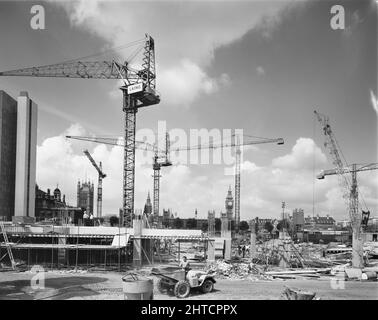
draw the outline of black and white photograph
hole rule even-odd
[[[0,0],[0,300],[120,300],[124,304],[135,304],[129,319],[159,318],[224,317],[235,319],[251,313],[241,300],[378,300],[378,0],[201,0]]]

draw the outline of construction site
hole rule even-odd
[[[146,113],[164,103],[164,96],[158,92],[159,76],[156,70],[155,48],[159,58],[159,45],[150,34],[146,34],[143,39],[129,43],[123,47],[135,49],[129,59],[120,63],[116,56],[107,60],[95,59],[99,54],[60,63],[1,71],[0,76],[10,82],[16,78],[48,78],[56,84],[73,81],[89,82],[93,79],[118,81],[122,97],[116,117],[122,117],[123,129],[122,138],[103,135],[81,135],[65,134],[64,142],[80,149],[88,169],[96,173],[97,181],[70,181],[73,186],[77,183],[77,205],[69,206],[57,185],[53,194],[41,191],[36,183],[36,152],[37,119],[33,120],[33,111],[36,105],[27,92],[22,92],[17,100],[17,152],[15,164],[14,213],[0,215],[0,300],[49,300],[78,299],[101,300],[162,300],[185,299],[203,300],[242,299],[271,300],[295,300],[378,299],[378,230],[375,216],[377,207],[366,204],[364,193],[374,198],[357,176],[374,174],[378,168],[376,159],[363,160],[351,165],[345,158],[341,147],[349,141],[338,142],[338,120],[314,109],[310,113],[326,158],[322,169],[316,172],[313,164],[312,217],[305,218],[300,199],[291,216],[288,212],[284,195],[278,195],[283,201],[271,201],[278,213],[271,219],[262,219],[250,212],[243,212],[243,206],[254,199],[243,197],[244,181],[248,180],[244,154],[255,148],[265,148],[281,157],[280,149],[288,143],[283,128],[281,137],[268,138],[256,137],[233,128],[230,138],[187,145],[178,145],[168,130],[152,143],[137,140],[137,120],[140,108]],[[166,206],[161,190],[167,188],[164,178],[165,171],[177,165],[172,157],[181,153],[229,150],[234,160],[229,179],[233,184],[218,187],[225,199],[219,214],[209,206],[208,214],[198,219],[196,205],[194,218],[182,219],[169,210],[163,210]],[[337,192],[333,196],[344,201],[343,218],[347,220],[346,226],[337,227],[333,218],[316,216],[315,184],[324,183],[320,188],[325,189],[338,178]],[[122,206],[116,214],[105,216],[103,201],[107,179],[122,180]],[[98,145],[122,151],[122,173],[111,170],[91,151]],[[147,185],[138,186],[138,152],[144,152],[151,161]],[[137,185],[148,197],[144,209],[136,205]],[[25,106],[26,118],[20,120],[22,107]],[[213,193],[209,185],[209,200]],[[267,179],[263,184],[269,184],[272,180]],[[198,186],[207,183],[205,178]],[[301,168],[294,168],[300,174]],[[149,193],[151,187],[152,201]]]

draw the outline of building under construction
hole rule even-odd
[[[176,261],[180,258],[181,246],[183,242],[201,243],[203,250],[201,256],[197,256],[198,260],[215,260],[214,240],[206,236],[199,230],[153,229],[145,228],[146,222],[142,215],[136,215],[133,221],[133,228],[117,227],[92,227],[67,225],[43,225],[39,224],[23,225],[6,222],[1,222],[2,238],[0,245],[0,256],[5,259],[1,262],[27,266],[42,265],[51,268],[71,268],[75,267],[88,268],[101,268],[119,270],[123,270],[128,267],[139,267],[145,264],[163,263],[171,260]]]

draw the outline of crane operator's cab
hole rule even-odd
[[[141,82],[133,84],[132,84],[126,87],[124,87],[120,88],[128,92],[126,93],[139,101],[139,102],[137,106],[138,108],[152,105],[160,103],[160,97],[158,93],[153,89],[145,84]]]

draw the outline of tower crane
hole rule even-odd
[[[160,188],[160,177],[161,177],[160,173],[161,167],[165,167],[173,165],[169,158],[169,152],[170,144],[169,135],[170,134],[166,133],[166,145],[164,153],[164,155],[160,157],[157,146],[155,148],[154,155],[153,172],[154,170],[153,177],[153,182],[154,180],[153,189],[153,214],[155,220],[159,215],[159,210]]]
[[[235,226],[236,232],[239,232],[240,218],[240,197],[241,179],[240,169],[241,165],[241,152],[242,154],[241,147],[240,136],[238,135],[234,138],[236,138],[236,148],[235,171]],[[279,139],[264,139],[260,141],[254,141],[257,142],[252,144],[263,143],[276,143],[280,145],[284,144],[284,140],[281,138],[277,138]]]
[[[84,153],[97,171],[98,173],[98,186],[97,191],[98,189],[97,196],[97,218],[101,218],[102,216],[102,179],[106,177],[106,175],[102,170],[102,164],[100,161],[98,166],[90,154],[88,150],[83,150]]]
[[[85,61],[77,59],[61,63],[36,67],[0,72],[0,76],[20,76],[43,77],[77,78],[88,79],[121,79],[124,83],[120,88],[123,95],[124,129],[124,140],[123,179],[123,206],[124,226],[129,227],[132,223],[132,216],[134,212],[135,158],[135,146],[136,114],[139,108],[154,105],[160,103],[160,97],[156,91],[155,52],[154,41],[152,37],[146,34],[143,44],[144,51],[142,61],[141,69],[134,69],[129,65],[130,61],[119,63],[114,60],[110,61]]]
[[[143,141],[135,141],[135,148],[147,151],[150,151],[154,153],[153,162],[153,215],[155,219],[159,216],[159,206],[160,180],[161,176],[160,172],[161,168],[173,165],[169,159],[169,145],[170,147],[169,135],[170,134],[166,133],[166,147],[164,151],[158,149],[156,145],[153,145]],[[78,140],[105,144],[117,146],[124,146],[124,142],[114,138],[100,137],[74,136],[66,136],[66,138]]]
[[[323,171],[317,175],[317,179],[323,179],[328,175],[338,175],[340,185],[343,191],[343,197],[345,200],[347,206],[353,234],[352,237],[352,266],[356,268],[363,268],[363,245],[361,237],[361,229],[362,215],[359,214],[358,209],[359,205],[358,201],[357,172],[362,171],[374,170],[378,169],[378,164],[374,163],[365,165],[352,164],[350,167],[341,160],[342,153],[329,123],[329,117],[314,111],[315,114],[322,127],[326,142],[323,144],[328,148],[333,160],[333,164],[337,167],[333,169]],[[348,173],[351,173],[351,179],[348,174]]]
[[[262,144],[269,143],[275,143],[279,145],[284,145],[284,138],[277,138],[271,139],[267,138],[255,137],[247,135],[243,135],[243,142],[241,142],[242,135],[233,135],[235,141],[227,143],[222,143],[217,145],[212,143],[185,147],[180,147],[171,149],[170,144],[169,135],[167,132],[166,137],[166,146],[164,151],[159,150],[165,154],[162,156],[158,156],[158,149],[153,145],[153,149],[155,153],[153,166],[154,172],[154,200],[153,209],[154,215],[159,213],[159,203],[160,181],[160,171],[161,167],[172,165],[169,156],[171,152],[175,152],[195,150],[206,149],[214,149],[232,147],[236,147],[235,180],[235,214],[236,230],[239,230],[240,218],[240,182],[241,150],[241,146]],[[74,136],[65,136],[68,138],[94,142],[118,146],[122,146],[123,142],[113,138],[92,137]],[[136,147],[151,151],[151,146],[142,142],[138,142],[141,143]],[[163,159],[162,163],[158,159]]]

